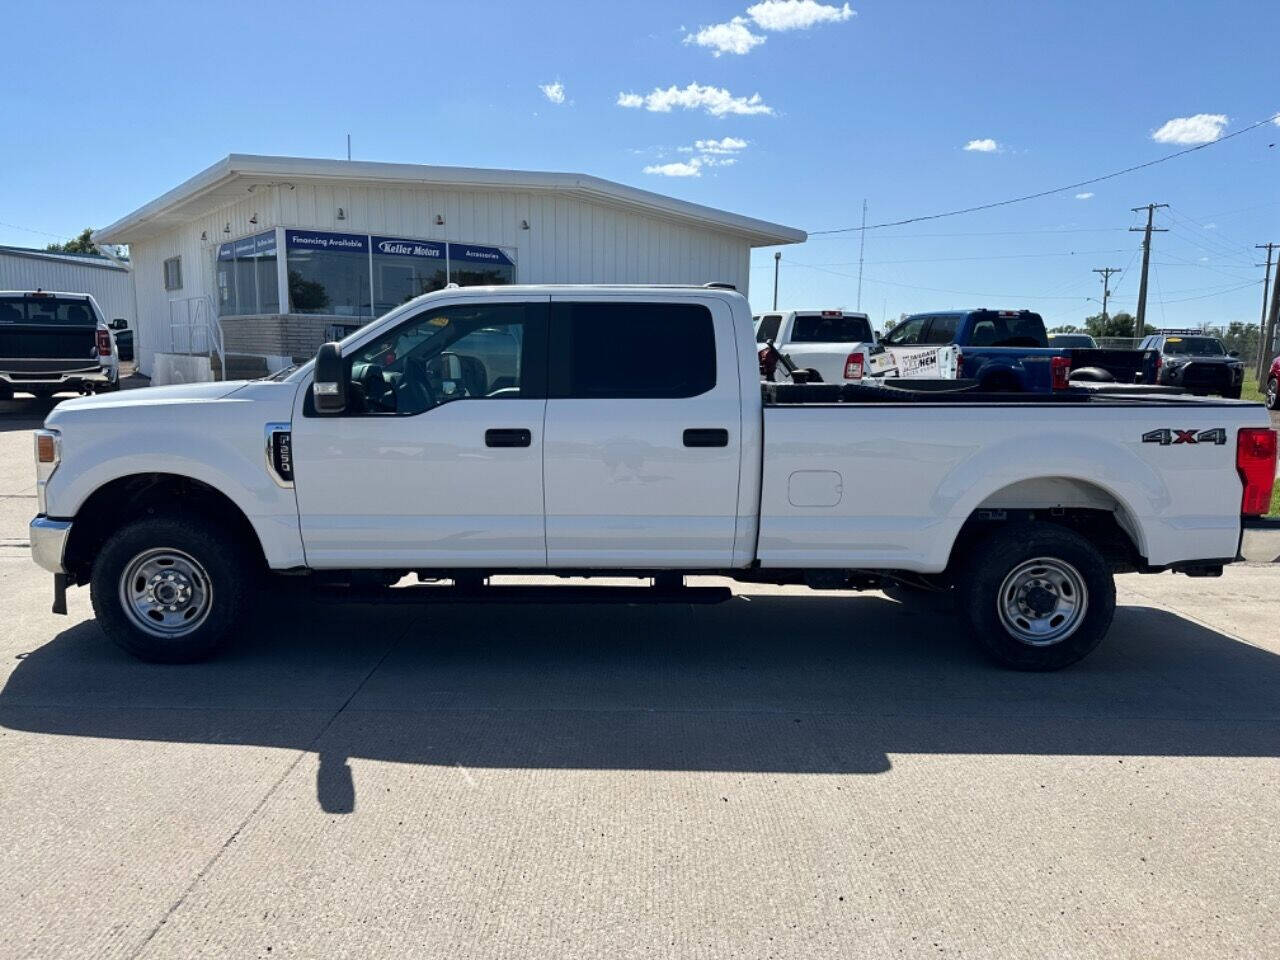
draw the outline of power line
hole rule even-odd
[[[879,261],[864,261],[868,266],[925,263],[960,262],[999,260],[1048,258],[1106,254],[1113,253],[1123,253],[1127,248],[1120,249],[1079,251],[1070,251],[1054,253],[1015,254],[1003,255],[927,258],[919,258]],[[841,261],[807,265],[833,267],[858,265],[859,261]],[[765,269],[771,265],[766,263],[753,264],[753,269]]]
[[[985,236],[1027,236],[1049,234],[1124,232],[1127,227],[1110,227],[1108,228],[1051,228],[1031,230],[993,231],[971,231],[913,234],[899,234],[885,237],[881,240],[917,239],[922,238],[943,238]],[[856,237],[830,235],[819,238],[826,240],[856,240]]]
[[[1134,165],[1118,171],[1078,182],[1004,200],[933,214],[919,216],[861,227],[836,228],[809,232],[809,236],[815,236],[863,231],[934,220],[1002,207],[1096,184],[1160,164],[1227,141],[1280,119],[1280,114],[1275,114],[1216,140],[1192,146],[1157,159]]]

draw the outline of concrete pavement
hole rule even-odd
[[[1236,566],[1222,580],[1122,576],[1116,625],[1098,652],[1072,670],[1044,676],[1000,672],[975,655],[950,617],[883,597],[735,586],[733,599],[710,606],[346,603],[331,595],[282,591],[227,657],[191,668],[141,665],[107,644],[92,621],[85,589],[72,590],[68,618],[49,614],[50,578],[29,562],[25,524],[34,509],[29,427],[12,409],[0,415],[0,958],[17,957],[1144,957],[1280,956],[1280,569]]]

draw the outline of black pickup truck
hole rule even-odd
[[[121,357],[127,342],[128,359],[132,360],[132,341],[123,319],[108,325],[91,294],[38,291],[0,291],[0,399],[9,399],[16,390],[42,397],[61,391],[102,392],[118,389]]]

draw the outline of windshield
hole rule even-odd
[[[80,326],[96,326],[96,319],[87,300],[46,296],[0,296],[0,324],[15,324],[24,323],[71,327]]]
[[[1209,356],[1222,356],[1225,352],[1221,344],[1217,339],[1208,337],[1171,337],[1166,339],[1164,353],[1168,355]]]
[[[833,315],[813,314],[809,315],[797,315],[794,320],[789,342],[796,343],[843,343],[870,342],[873,338],[869,321],[865,316],[845,314]]]

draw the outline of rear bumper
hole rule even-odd
[[[0,370],[0,380],[15,390],[20,391],[34,387],[76,387],[82,385],[107,385],[115,382],[110,370],[102,367],[96,367],[91,369],[56,372],[28,372],[8,370]]]
[[[1259,562],[1280,562],[1280,518],[1245,518],[1242,522],[1242,532],[1238,558],[1243,560]]]
[[[69,520],[56,520],[41,515],[33,519],[29,526],[29,536],[32,558],[37,565],[55,574],[62,574],[66,572],[64,565],[65,550],[73,522]]]

